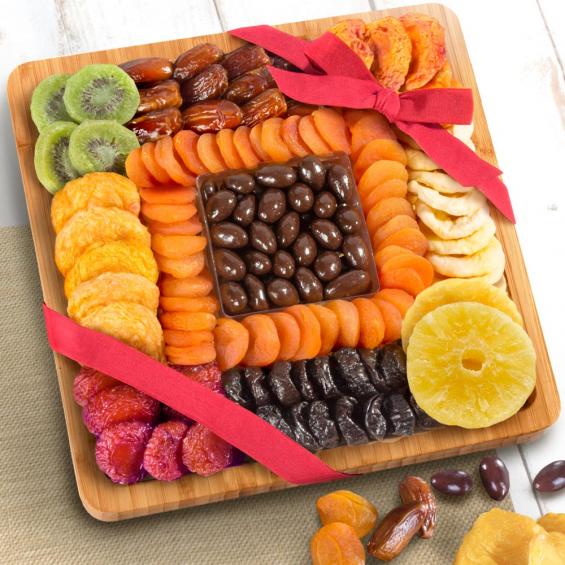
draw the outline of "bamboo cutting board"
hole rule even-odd
[[[493,209],[492,214],[497,226],[497,233],[507,256],[506,274],[510,294],[522,313],[526,329],[534,344],[537,355],[537,386],[526,406],[511,419],[486,429],[468,430],[447,427],[400,439],[353,447],[342,447],[322,452],[321,458],[337,470],[363,473],[528,441],[537,436],[557,419],[560,409],[558,394],[514,226]],[[252,463],[229,469],[208,478],[189,475],[171,483],[148,481],[129,486],[114,485],[97,468],[94,457],[94,439],[82,424],[81,411],[72,399],[72,384],[78,365],[55,353],[55,360],[78,491],[86,510],[98,520],[113,521],[291,487],[257,463]],[[225,33],[23,63],[13,71],[8,82],[8,94],[18,155],[39,269],[44,299],[47,305],[62,313],[67,313],[62,281],[53,259],[55,237],[50,222],[50,195],[39,183],[34,172],[33,157],[37,132],[29,114],[29,104],[34,87],[44,78],[53,73],[71,73],[90,63],[117,63],[143,56],[165,56],[174,60],[180,53],[201,42],[213,42],[228,52],[241,44]],[[279,29],[310,39],[318,36],[339,21],[348,17],[358,17],[368,22],[387,15],[399,15],[412,10],[435,16],[445,26],[448,56],[455,75],[464,86],[473,88],[475,96],[474,141],[481,157],[494,164],[496,160],[470,61],[457,17],[441,4],[424,5],[281,25]]]

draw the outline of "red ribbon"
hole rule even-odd
[[[463,185],[477,187],[511,222],[515,220],[507,188],[499,178],[501,171],[480,158],[469,148],[439,125],[443,123],[460,124],[471,124],[473,113],[473,95],[471,89],[426,89],[399,93],[381,86],[357,55],[332,33],[326,33],[314,41],[309,41],[287,34],[269,26],[253,26],[229,31],[232,35],[261,46],[285,59],[303,71],[299,73],[286,71],[270,66],[269,70],[281,91],[292,99],[311,104],[377,110],[402,131],[414,139],[427,155],[451,176]]]
[[[314,455],[253,413],[169,367],[109,336],[83,327],[44,305],[43,307],[48,339],[53,350],[83,365],[93,368],[137,389],[207,427],[220,437],[257,461],[288,482],[295,484],[307,484],[332,481],[353,476],[335,471]]]

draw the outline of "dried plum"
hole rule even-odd
[[[383,346],[378,351],[378,366],[388,388],[395,391],[403,388],[407,386],[406,360],[406,356],[399,342],[395,342]]]
[[[286,419],[290,426],[294,434],[295,441],[310,451],[316,451],[320,449],[320,446],[310,431],[307,421],[306,415],[309,404],[307,402],[303,401],[291,407],[288,411]]]
[[[308,377],[305,360],[301,360],[292,363],[291,373],[291,377],[303,400],[310,402],[317,399],[313,386]]]
[[[367,349],[363,348],[358,350],[359,355],[371,382],[377,391],[382,392],[389,392],[389,389],[384,378],[378,368],[378,349]]]
[[[416,424],[418,428],[427,430],[440,426],[441,424],[426,413],[417,403],[413,395],[410,395],[409,402],[411,408],[415,415],[416,419]]]
[[[368,437],[361,427],[354,421],[353,414],[357,404],[357,399],[350,397],[342,396],[336,399],[332,407],[332,412],[333,418],[342,437],[347,445],[360,445],[368,442]]]
[[[292,439],[295,439],[292,429],[284,418],[279,407],[274,405],[265,405],[258,408],[256,414],[267,422]]]
[[[323,399],[329,399],[337,397],[341,395],[340,391],[336,384],[331,370],[329,356],[319,356],[307,361],[307,372],[316,389]]]
[[[352,348],[342,348],[332,354],[332,361],[331,365],[334,373],[345,391],[356,398],[360,398],[377,392],[370,380],[358,353],[356,349]]]
[[[388,435],[397,436],[408,436],[414,434],[415,422],[415,416],[406,399],[400,394],[394,393],[385,398],[382,406],[384,414],[387,420],[388,428]]]
[[[374,441],[381,440],[385,437],[387,429],[387,423],[382,411],[383,394],[377,394],[370,397],[365,400],[360,410],[360,417],[369,439]]]
[[[266,386],[266,378],[262,370],[256,367],[253,367],[244,369],[244,379],[257,407],[265,406],[272,402],[272,397]]]
[[[253,410],[254,406],[254,402],[245,386],[240,370],[236,368],[234,368],[227,371],[222,374],[222,382],[225,393],[228,398],[245,408]]]
[[[279,404],[284,407],[288,407],[300,402],[301,398],[300,394],[290,377],[291,369],[291,363],[287,361],[279,361],[272,366],[267,379],[271,390],[276,398]]]
[[[321,448],[326,449],[339,446],[339,435],[335,423],[331,418],[329,408],[325,402],[318,400],[310,404],[305,411],[307,415],[308,426]]]

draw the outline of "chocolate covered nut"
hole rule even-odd
[[[250,250],[245,255],[245,261],[247,266],[247,270],[251,273],[258,276],[263,276],[271,272],[272,267],[272,263],[270,258],[265,254],[259,251],[255,250]]]
[[[325,289],[324,293],[325,299],[333,299],[344,298],[350,296],[367,292],[370,286],[370,278],[367,272],[359,270],[353,270],[341,275],[328,284]]]
[[[294,305],[300,301],[296,287],[288,280],[280,278],[274,278],[267,286],[267,295],[271,302],[277,306],[286,307]]]
[[[314,194],[311,188],[305,184],[301,183],[296,183],[287,191],[288,202],[291,208],[302,214],[309,211],[312,207],[314,203]]]
[[[235,208],[237,203],[237,199],[234,193],[229,190],[221,190],[209,197],[206,203],[206,214],[209,221],[214,223],[223,221],[231,215]]]
[[[248,303],[251,309],[256,311],[269,309],[270,305],[267,296],[265,286],[259,278],[252,274],[248,273],[243,280],[243,283],[248,295]]]
[[[253,247],[259,251],[271,255],[277,250],[277,244],[276,237],[271,227],[260,221],[253,221],[249,229],[250,242]]]
[[[297,237],[292,247],[293,254],[297,264],[304,266],[308,266],[312,264],[316,258],[317,254],[317,246],[315,241],[311,235],[305,232],[301,232]]]
[[[246,274],[246,266],[242,259],[235,253],[227,249],[218,249],[214,251],[214,261],[218,275],[223,279],[230,281],[240,281]]]
[[[431,478],[431,483],[433,487],[444,494],[454,496],[461,496],[471,491],[473,487],[473,481],[471,477],[467,472],[460,470],[446,470],[435,473]]]
[[[222,222],[212,226],[210,231],[213,244],[217,247],[232,249],[237,249],[247,246],[249,239],[247,233],[242,227],[230,222]]]
[[[311,223],[310,228],[312,234],[318,243],[323,247],[334,251],[340,248],[343,240],[343,236],[337,226],[331,220],[323,219],[316,219]]]
[[[298,175],[300,180],[310,186],[313,190],[317,191],[323,188],[326,177],[326,169],[320,159],[314,156],[307,156],[298,164]]]
[[[229,176],[225,181],[225,186],[231,190],[240,194],[250,194],[255,188],[255,182],[253,178],[250,174],[244,173],[241,173]]]
[[[247,194],[242,196],[232,213],[232,219],[240,225],[246,227],[251,224],[255,217],[256,207],[256,196],[253,194]]]
[[[246,293],[242,286],[235,282],[227,282],[220,285],[220,295],[223,306],[227,313],[234,315],[239,314],[247,310],[248,298]]]
[[[279,247],[286,248],[293,244],[297,237],[300,231],[300,220],[299,215],[293,211],[284,215],[279,221],[276,227],[276,236]]]
[[[371,259],[369,251],[363,238],[359,235],[347,235],[343,241],[342,250],[345,258],[351,267],[357,269],[368,270],[369,266],[369,262]]]
[[[318,302],[323,299],[323,287],[320,281],[311,270],[305,267],[299,267],[296,272],[295,278],[294,279],[300,296],[303,301],[309,303]]]
[[[353,180],[346,169],[342,165],[336,164],[331,166],[327,174],[327,184],[330,189],[340,201],[348,203],[352,196],[353,192]]]
[[[354,209],[348,206],[343,206],[338,208],[334,218],[337,225],[344,234],[349,234],[356,233],[361,228],[361,219],[358,212]]]
[[[335,212],[337,207],[337,202],[335,196],[331,192],[327,191],[321,191],[316,195],[313,207],[313,211],[316,216],[320,218],[331,218]]]
[[[283,188],[293,185],[296,181],[296,173],[293,167],[285,165],[263,165],[255,173],[255,179],[262,185],[266,187]]]
[[[494,456],[486,456],[480,461],[479,468],[480,476],[484,487],[488,495],[493,499],[499,501],[503,500],[508,495],[510,484],[509,473],[507,468],[503,461],[498,457]]]
[[[285,194],[281,189],[271,188],[265,191],[259,199],[257,216],[262,221],[271,224],[276,222],[286,213],[286,199]]]
[[[273,274],[277,276],[282,278],[289,279],[294,275],[295,271],[295,261],[291,254],[284,250],[278,250],[275,254],[273,258]]]
[[[314,264],[314,270],[319,279],[325,282],[333,281],[338,276],[339,276],[342,270],[342,262],[340,256],[335,251],[324,251],[318,255]]]

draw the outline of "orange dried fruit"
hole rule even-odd
[[[165,354],[169,362],[170,363],[176,365],[199,365],[212,362],[216,359],[216,350],[213,343],[202,343],[197,345],[185,347],[165,346]]]
[[[379,278],[382,288],[397,288],[405,291],[415,297],[427,287],[417,271],[409,267],[403,267],[379,273]]]
[[[299,115],[291,115],[283,121],[280,132],[283,141],[293,154],[299,157],[303,157],[309,154],[310,150],[304,143],[300,137],[298,127],[301,116]]]
[[[239,154],[235,146],[233,138],[234,136],[234,131],[230,129],[221,129],[216,135],[216,141],[223,159],[229,169],[240,169],[245,167],[244,163]]]
[[[264,314],[254,314],[243,318],[242,323],[249,332],[249,347],[242,361],[243,365],[261,367],[270,365],[277,359],[280,348],[280,342],[275,324],[271,318]]]
[[[159,319],[163,328],[168,329],[186,331],[201,331],[203,330],[210,331],[214,329],[216,325],[216,317],[212,314],[204,312],[164,312],[160,314]]]
[[[261,145],[267,153],[272,161],[279,162],[286,162],[294,156],[284,142],[281,136],[281,126],[283,122],[282,118],[273,117],[266,120],[263,123],[261,138]]]
[[[426,238],[419,229],[411,228],[404,228],[399,230],[382,241],[377,248],[377,252],[391,245],[402,247],[418,255],[424,256],[428,249],[428,242]]]
[[[246,168],[255,168],[261,161],[260,159],[253,149],[250,139],[250,128],[246,126],[240,126],[234,131],[233,142],[238,153]]]
[[[154,255],[159,271],[172,275],[173,277],[182,279],[185,278],[193,277],[201,273],[205,266],[205,256],[203,251],[182,259],[174,259],[168,258],[156,253]]]
[[[340,329],[338,319],[335,313],[330,309],[318,304],[309,304],[308,307],[315,315],[320,325],[321,337],[321,345],[319,353],[320,356],[327,355],[332,351],[336,343]]]
[[[235,320],[228,318],[220,318],[214,331],[214,335],[218,366],[221,371],[225,371],[234,367],[240,363],[247,352],[249,345],[249,332],[243,324]]]
[[[397,161],[405,166],[407,165],[407,158],[406,153],[401,144],[394,140],[388,139],[374,139],[363,147],[355,161],[354,168],[355,179],[359,180],[367,168],[376,161],[385,160]]]
[[[213,289],[213,284],[211,278],[207,275],[201,275],[184,278],[176,278],[166,274],[161,277],[160,284],[161,295],[165,297],[196,298],[204,297],[211,293]]]
[[[541,526],[548,532],[559,532],[565,535],[565,513],[548,513],[538,519],[537,523]]]
[[[194,186],[195,182],[195,176],[189,172],[180,159],[176,154],[174,147],[173,140],[170,136],[164,136],[156,142],[154,155],[157,162],[167,173],[171,178],[175,182],[182,186]]]
[[[346,127],[344,118],[340,113],[333,109],[329,108],[320,108],[312,113],[315,127],[322,138],[333,151],[342,151],[349,154],[351,150],[349,138],[349,133]]]
[[[344,118],[346,126],[349,130],[362,118],[366,116],[370,111],[363,109],[344,109],[342,114]]]
[[[372,299],[379,308],[385,324],[385,332],[383,340],[384,343],[389,343],[397,340],[400,338],[402,325],[402,317],[398,309],[392,304],[375,296]]]
[[[375,255],[375,261],[378,269],[381,269],[385,262],[390,258],[398,254],[411,254],[412,252],[405,248],[395,245],[391,245],[378,251]]]
[[[195,190],[192,188],[172,186],[174,187],[144,188],[139,188],[139,194],[142,200],[151,204],[189,204],[195,201]]]
[[[285,309],[285,311],[294,317],[300,329],[300,345],[293,359],[294,360],[310,359],[318,355],[321,347],[321,333],[320,324],[317,318],[311,310],[306,305],[295,305]]]
[[[262,162],[270,160],[270,156],[265,150],[262,145],[262,129],[263,123],[261,122],[251,128],[249,135],[250,142],[253,149],[255,153]]]
[[[397,140],[386,118],[381,114],[375,111],[369,110],[365,110],[363,115],[350,127],[351,137],[351,153],[353,160],[356,160],[362,149],[370,142],[375,139],[387,139],[395,141]]]
[[[400,289],[381,289],[375,296],[375,297],[389,302],[397,308],[403,318],[405,317],[407,311],[414,303],[414,297],[405,291]]]
[[[368,195],[365,195],[362,199],[362,208],[366,215],[378,202],[387,198],[395,197],[404,198],[406,195],[408,190],[408,186],[406,181],[398,179],[390,179],[377,186],[370,191]]]
[[[361,177],[358,187],[361,198],[368,194],[376,187],[391,179],[399,179],[406,182],[408,181],[408,173],[405,166],[396,161],[386,160],[380,160],[370,165]]]
[[[405,268],[413,269],[419,276],[425,287],[431,286],[434,278],[434,269],[431,263],[424,257],[414,254],[408,255],[407,254],[394,256],[384,263],[380,271],[380,274],[384,274],[390,271]]]
[[[139,187],[153,187],[158,185],[157,180],[151,175],[141,159],[141,148],[137,148],[130,152],[125,162],[125,168],[127,177]]]
[[[219,304],[216,298],[212,296],[207,296],[190,298],[184,297],[169,297],[161,296],[159,300],[159,304],[163,311],[170,312],[192,312],[217,313],[219,309]]]
[[[197,149],[197,143],[200,136],[191,130],[181,130],[174,136],[173,141],[174,147],[176,151],[189,171],[196,175],[203,174],[209,172],[206,167],[200,159]]]
[[[385,323],[380,311],[376,304],[368,298],[356,298],[352,302],[358,310],[360,325],[360,335],[358,345],[364,348],[374,349],[381,343],[384,338],[385,330]]]
[[[365,550],[354,529],[349,525],[339,522],[334,522],[324,526],[313,536],[310,546],[312,562],[313,565],[365,565]]]
[[[415,215],[411,204],[404,198],[392,197],[380,201],[368,212],[366,219],[367,227],[369,232],[373,237],[379,228],[388,222],[394,217],[402,215],[408,216],[414,219]]]
[[[165,235],[196,235],[202,232],[202,225],[196,214],[193,217],[185,221],[169,223],[165,223],[156,221],[146,220],[146,224],[151,234],[157,233]]]
[[[166,170],[157,162],[155,155],[155,142],[147,142],[141,146],[141,160],[143,164],[152,176],[161,184],[170,184],[172,181]]]
[[[163,223],[174,223],[183,222],[191,219],[197,212],[196,206],[193,204],[174,205],[166,204],[154,204],[146,202],[142,202],[141,207],[141,212],[144,218]]]
[[[216,137],[215,134],[209,133],[205,133],[199,136],[197,143],[197,150],[198,156],[206,169],[213,173],[221,172],[227,169],[227,166],[223,159],[216,141]]]
[[[451,88],[453,81],[452,71],[449,63],[447,59],[446,59],[444,64],[440,70],[436,73],[432,79],[421,88],[427,89],[436,88]]]
[[[408,228],[419,229],[418,223],[412,216],[401,214],[393,217],[374,232],[372,243],[374,248],[378,248],[381,242],[401,229]]]
[[[165,257],[173,259],[180,259],[188,257],[205,249],[207,244],[207,237],[196,235],[169,235],[153,234],[151,240],[152,249],[157,253]]]
[[[366,25],[363,20],[355,18],[341,21],[328,30],[347,45],[363,62],[369,70],[373,63],[374,55],[366,40]]]
[[[163,332],[166,345],[177,347],[187,347],[199,345],[206,343],[214,343],[214,332],[207,330],[193,331],[171,330],[165,329]]]
[[[359,341],[360,331],[360,320],[358,311],[354,304],[345,300],[334,300],[323,305],[334,312],[338,320],[339,326],[339,331],[335,346],[337,347],[356,347]]]
[[[312,115],[308,115],[300,118],[298,125],[298,129],[300,137],[307,147],[308,146],[311,152],[317,155],[323,155],[331,152],[330,146],[325,142],[316,129]]]
[[[300,328],[295,318],[290,314],[286,312],[277,312],[269,314],[275,325],[279,337],[280,345],[280,349],[278,357],[279,360],[291,360],[296,354],[300,345],[301,335]]]

